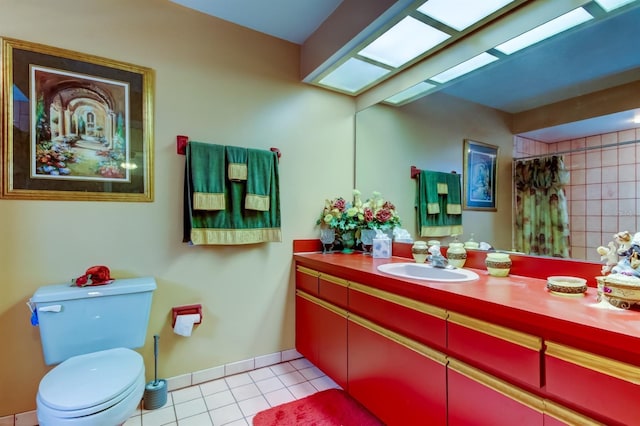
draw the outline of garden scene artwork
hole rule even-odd
[[[152,202],[153,198],[153,98],[154,72],[148,68],[106,58],[10,38],[0,38],[3,101],[0,105],[3,118],[2,123],[2,190],[0,197],[10,199],[44,199],[59,200]]]
[[[129,180],[129,169],[128,118],[126,106],[129,102],[128,86],[120,82],[41,67],[31,67],[31,92],[29,101],[32,108],[32,115],[35,119],[31,124],[33,162],[31,170],[32,176],[53,179],[109,180]]]

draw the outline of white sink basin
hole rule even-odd
[[[381,265],[376,268],[381,272],[405,278],[433,281],[448,282],[462,282],[475,280],[479,278],[478,274],[472,271],[458,268],[454,269],[442,268],[435,268],[428,264],[414,263],[390,263]]]

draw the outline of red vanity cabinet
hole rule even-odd
[[[542,356],[542,338],[453,312],[449,312],[448,319],[448,337],[447,348],[450,355],[464,360],[496,375],[536,388],[540,388],[542,383]]]
[[[330,377],[344,389],[347,389],[347,312],[343,309],[324,301],[301,290],[296,290],[296,349],[310,361]]]
[[[349,311],[371,320],[380,325],[414,340],[439,349],[445,348],[447,344],[447,314],[446,310],[432,305],[358,283],[349,281]]]
[[[319,280],[320,272],[298,265],[296,268],[296,288],[301,290],[311,295],[315,296],[319,296]]]
[[[348,361],[349,393],[388,426],[425,425],[445,425],[447,413],[446,358],[444,354],[374,323],[357,315],[350,314],[348,324]]]
[[[582,353],[545,340],[545,328],[536,324],[528,330],[541,330],[540,336],[488,321],[474,303],[469,313],[456,294],[459,310],[447,309],[449,293],[441,289],[422,292],[420,286],[373,274],[366,261],[350,256],[325,257],[307,254],[295,257],[315,259],[296,267],[296,349],[338,383],[357,400],[389,426],[408,425],[599,425],[596,419],[609,425],[637,423],[640,418],[639,367]],[[610,389],[614,395],[627,393],[618,401],[606,394]],[[482,281],[474,284],[482,288]]]
[[[345,309],[348,307],[348,284],[347,280],[323,273],[319,273],[318,290],[318,294],[321,299],[328,301],[328,302]]]
[[[544,426],[544,407],[542,398],[521,389],[458,360],[449,357],[447,383],[449,409],[448,426],[484,425],[491,426]]]
[[[546,342],[545,363],[546,388],[549,393],[560,400],[573,405],[584,411],[593,413],[611,419],[610,424],[630,425],[635,424],[640,424],[640,367],[611,359],[553,342]]]

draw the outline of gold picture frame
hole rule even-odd
[[[154,75],[151,69],[101,57],[9,38],[0,38],[2,65],[1,105],[2,127],[2,199],[18,199],[153,202],[153,91]]]
[[[463,168],[463,209],[472,210],[497,211],[497,173],[499,148],[496,146],[480,142],[464,139]]]

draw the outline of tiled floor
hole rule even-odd
[[[254,415],[267,408],[302,398],[322,390],[340,387],[305,358],[298,359],[230,376],[193,386],[169,392],[166,405],[156,410],[147,410],[141,409],[125,423],[125,426],[154,426],[167,425],[190,426],[251,426]]]

